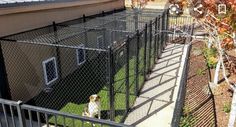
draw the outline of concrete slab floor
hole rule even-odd
[[[182,74],[183,70],[183,65],[186,59],[187,51],[186,52],[187,47],[186,45],[174,44],[168,44],[153,69],[148,79],[145,83],[139,97],[137,98],[135,103],[127,117],[124,124],[133,125],[139,127],[170,127],[172,120],[178,93],[179,89],[180,81]]]

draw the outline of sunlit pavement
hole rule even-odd
[[[183,67],[186,61],[188,45],[173,44],[169,44],[165,49],[162,54],[160,58],[152,71],[152,72],[148,79],[145,83],[140,95],[137,99],[126,120],[125,119],[125,124],[132,125],[139,127],[171,127],[172,118],[174,117],[174,111],[176,102],[178,98],[177,96],[179,91],[180,85],[180,81],[182,77]]]

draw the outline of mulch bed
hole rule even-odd
[[[196,41],[192,43],[192,48],[190,52],[189,61],[189,67],[187,81],[186,88],[186,92],[184,105],[184,109],[182,120],[188,115],[191,115],[191,118],[188,118],[187,122],[188,120],[187,126],[195,126],[199,127],[200,126],[202,127],[215,126],[216,122],[215,112],[214,99],[209,89],[208,84],[210,79],[210,75],[207,67],[205,59],[202,53],[201,54],[201,50],[204,46],[203,42]]]
[[[228,123],[229,117],[229,113],[225,112],[225,107],[231,107],[232,93],[228,84],[223,80],[221,80],[216,88],[212,92],[209,87],[209,82],[213,80],[214,73],[214,69],[209,70],[206,63],[205,59],[202,53],[200,52],[205,46],[204,42],[195,41],[192,45],[192,48],[190,52],[189,61],[189,66],[187,82],[186,87],[186,92],[182,120],[182,126],[185,125],[185,127],[210,127],[214,126],[221,127],[226,127]],[[231,81],[236,82],[236,75],[231,74],[229,78]],[[235,51],[231,51],[227,53],[235,56]],[[220,79],[223,79],[222,75],[220,75]],[[183,124],[183,120],[185,120],[185,124]],[[185,117],[190,116],[192,117]]]
[[[223,80],[222,79],[220,83],[219,81],[219,84],[216,90],[213,92],[215,100],[215,105],[217,121],[217,126],[220,127],[226,127],[228,126],[229,114],[230,113],[227,113],[223,110],[227,107],[231,107],[232,96],[233,94],[228,84]],[[236,76],[235,74],[231,74],[229,78],[230,81],[235,82],[236,82]],[[235,56],[235,51],[228,51],[227,54],[232,55],[230,56]],[[214,70],[211,70],[211,74],[213,75],[214,74]],[[223,79],[222,75],[220,75],[220,78]]]

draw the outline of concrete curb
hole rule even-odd
[[[186,86],[187,79],[188,65],[190,53],[190,49],[192,48],[192,44],[190,43],[188,44],[187,44],[185,49],[184,50],[184,58],[183,56],[182,61],[184,61],[184,64],[181,65],[181,71],[180,69],[179,73],[182,73],[180,81],[180,84],[178,93],[177,98],[177,102],[176,102],[174,111],[173,115],[174,117],[172,119],[171,125],[172,127],[176,127],[179,126],[180,118],[181,120],[182,111],[184,103],[185,92],[186,88],[185,86]]]

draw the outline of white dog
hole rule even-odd
[[[82,116],[86,116],[88,117],[95,118],[96,115],[98,115],[98,119],[101,119],[101,107],[100,96],[99,96],[95,94],[93,96],[92,94],[89,98],[89,100],[90,100],[88,104],[84,109],[84,113],[83,111]]]

